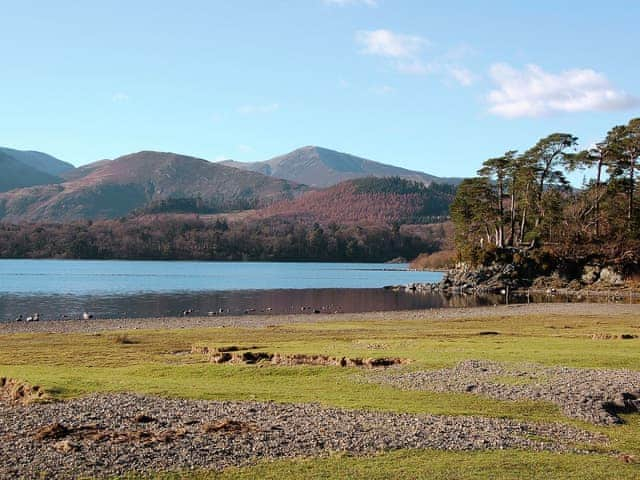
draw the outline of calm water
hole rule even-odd
[[[446,305],[447,300],[439,296],[425,296],[382,290],[382,286],[438,281],[442,274],[434,272],[416,272],[407,270],[407,265],[334,263],[208,262],[31,260],[0,260],[0,320],[12,319],[21,314],[26,316],[38,311],[45,319],[74,318],[87,311],[100,318],[110,317],[173,316],[192,308],[195,315],[213,312],[225,314],[307,312],[317,310],[328,312],[348,312],[426,308]]]
[[[30,260],[0,260],[0,321],[15,319],[19,315],[28,316],[38,312],[44,321],[65,318],[80,318],[83,312],[89,312],[98,318],[177,316],[190,309],[194,315],[226,315],[295,313],[299,314],[380,311],[492,305],[505,302],[504,296],[446,295],[435,293],[417,293],[397,292],[380,288],[387,285],[401,285],[416,282],[437,282],[442,273],[409,271],[406,265],[326,263],[211,262]],[[557,295],[533,295],[529,297],[511,297],[511,303],[523,302],[610,301],[605,298],[585,298]]]
[[[65,260],[0,260],[0,294],[101,295],[123,295],[148,293],[282,289],[365,288],[378,288],[387,285],[439,281],[442,273],[409,271],[406,264],[319,263],[233,262],[117,261]]]

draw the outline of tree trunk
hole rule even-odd
[[[527,206],[525,205],[522,216],[520,228],[518,246],[520,246],[523,242],[525,228],[527,213]]]
[[[499,218],[498,222],[496,243],[499,248],[504,248],[504,212],[503,201],[504,189],[503,180],[500,179],[498,183],[498,204]]]
[[[628,200],[627,219],[629,224],[629,228],[631,228],[631,224],[633,219],[634,207],[634,201],[635,179],[635,159],[632,159],[630,164],[629,187]]]
[[[595,214],[596,215],[595,224],[595,237],[599,239],[600,233],[600,200],[601,178],[601,172],[603,164],[602,156],[600,158],[597,166],[596,189]]]

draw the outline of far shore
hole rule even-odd
[[[546,315],[551,316],[573,316],[577,315],[598,316],[605,318],[609,315],[640,315],[640,304],[606,303],[534,303],[528,304],[499,305],[487,307],[456,308],[452,307],[423,310],[395,311],[341,314],[295,315],[261,315],[214,317],[185,317],[71,320],[31,322],[12,322],[0,323],[0,335],[31,333],[77,333],[94,334],[107,331],[191,329],[196,328],[271,328],[289,324],[304,323],[314,323],[401,320],[418,321],[490,318]]]

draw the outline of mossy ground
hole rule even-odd
[[[250,400],[289,402],[318,402],[330,406],[416,413],[489,416],[531,421],[560,421],[606,434],[612,441],[601,453],[586,455],[560,455],[517,451],[468,453],[424,451],[402,451],[361,458],[347,456],[267,462],[254,466],[217,473],[205,471],[159,478],[583,478],[640,478],[640,465],[624,463],[616,458],[619,452],[640,458],[640,417],[628,414],[625,426],[597,427],[566,419],[555,405],[536,402],[501,402],[470,394],[450,394],[410,391],[360,381],[368,372],[359,368],[242,366],[210,364],[202,355],[189,353],[192,345],[229,346],[258,346],[262,351],[368,357],[388,356],[412,359],[408,369],[440,368],[468,359],[483,359],[508,362],[525,362],[595,368],[640,368],[640,340],[592,340],[593,333],[640,333],[640,318],[628,315],[616,317],[542,315],[460,320],[396,320],[391,312],[386,320],[352,321],[340,316],[332,323],[300,324],[261,328],[211,328],[156,331],[142,330],[127,332],[127,343],[117,339],[124,332],[95,334],[20,334],[0,336],[0,376],[16,378],[43,386],[53,397],[68,398],[94,392],[127,391],[199,399]],[[499,335],[479,335],[484,331],[497,331]]]

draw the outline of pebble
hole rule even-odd
[[[607,370],[561,367],[547,367],[535,364],[508,364],[479,360],[466,360],[451,368],[437,370],[404,372],[388,371],[368,377],[368,380],[392,385],[404,389],[443,392],[464,392],[483,395],[500,400],[526,400],[547,401],[558,405],[566,416],[598,425],[610,425],[622,422],[616,411],[637,411],[640,404],[637,400],[640,395],[640,372],[627,370]],[[513,382],[504,382],[504,376],[513,378]]]
[[[586,451],[584,445],[602,446],[607,437],[561,424],[527,423],[495,418],[417,415],[325,408],[316,404],[283,404],[268,402],[245,402],[178,400],[131,394],[96,394],[70,401],[22,406],[0,403],[0,479],[41,478],[62,479],[88,476],[104,478],[135,472],[142,474],[200,468],[220,470],[227,467],[252,464],[261,459],[270,459],[329,455],[333,452],[346,452],[359,455],[404,448],[417,449],[474,450],[515,448],[554,452]],[[51,424],[59,424],[55,435],[34,436]],[[138,422],[142,415],[154,421]]]

